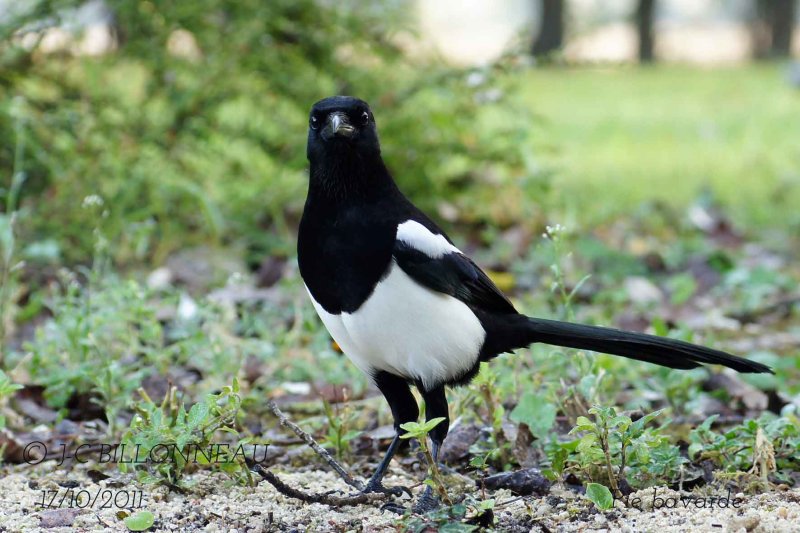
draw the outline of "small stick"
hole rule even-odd
[[[299,437],[301,438],[338,473],[341,478],[349,485],[360,491],[364,488],[363,484],[351,476],[329,453],[316,442],[312,436],[304,431],[298,426],[286,417],[271,398],[268,402],[268,406],[272,412],[280,421],[281,425],[290,429]]]
[[[288,485],[282,481],[273,473],[265,469],[260,465],[256,464],[253,468],[261,477],[272,485],[280,493],[290,497],[295,498],[307,503],[320,503],[336,507],[358,505],[371,503],[385,499],[386,495],[382,493],[358,493],[354,495],[341,497],[327,493],[319,494],[311,494],[305,493]]]

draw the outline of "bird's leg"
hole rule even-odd
[[[390,462],[401,442],[398,432],[394,437],[382,460],[368,482],[363,491],[367,493],[372,492],[381,492],[398,496],[402,495],[404,492],[411,495],[410,490],[405,487],[395,487],[388,489],[382,485],[382,479],[390,463]]]
[[[385,397],[392,411],[396,433],[384,457],[365,487],[363,492],[379,492],[399,496],[404,493],[411,494],[410,490],[405,487],[395,487],[388,489],[383,486],[381,482],[392,458],[401,442],[400,435],[400,425],[407,422],[416,421],[419,415],[418,407],[407,382],[402,378],[383,372],[378,372],[374,378],[376,385]]]
[[[430,466],[438,465],[438,460],[441,446],[449,430],[449,412],[445,393],[444,386],[440,386],[429,391],[425,391],[421,386],[420,390],[425,401],[426,416],[426,420],[430,420],[434,418],[442,417],[445,419],[432,429],[429,434],[431,441],[431,454],[435,464]],[[417,513],[425,513],[434,510],[440,505],[440,501],[433,493],[431,485],[427,485],[414,506],[413,510]]]

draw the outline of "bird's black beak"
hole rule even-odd
[[[354,126],[350,124],[348,117],[344,114],[335,112],[328,115],[327,122],[321,133],[323,138],[327,141],[335,136],[337,136],[348,138],[352,137],[356,130]]]

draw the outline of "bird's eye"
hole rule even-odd
[[[369,122],[370,116],[368,112],[366,111],[364,111],[361,116],[361,119],[362,125],[367,125]]]
[[[318,126],[318,120],[316,116],[312,116],[310,119],[310,128],[316,130]]]

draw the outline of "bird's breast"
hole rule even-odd
[[[316,309],[327,329],[349,358],[363,371],[372,375],[377,371],[383,371],[415,381],[420,381],[427,389],[463,377],[476,363],[486,334],[479,320],[467,305],[453,297],[427,289],[417,283],[392,261],[388,274],[377,283],[371,294],[355,312],[330,313],[324,309],[309,290]]]
[[[304,214],[298,237],[298,261],[301,275],[312,298],[328,313],[354,312],[365,302],[379,281],[386,273],[390,265],[396,229],[395,224],[370,221],[369,217],[356,217],[341,215],[327,219],[308,217]]]

